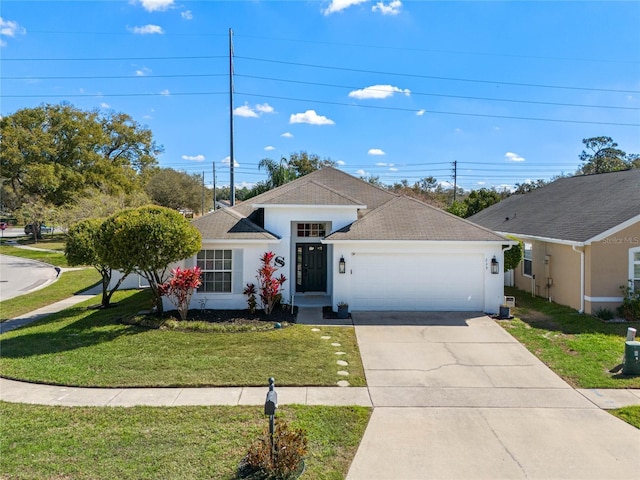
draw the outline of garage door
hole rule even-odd
[[[484,254],[363,254],[357,253],[351,256],[352,310],[449,311],[484,311]]]

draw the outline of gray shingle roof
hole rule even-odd
[[[311,180],[301,185],[294,185],[293,187],[286,185],[273,196],[262,201],[256,202],[255,199],[249,199],[248,203],[263,205],[331,205],[363,206],[363,204],[350,196],[318,183],[318,182]]]
[[[469,220],[495,231],[578,242],[584,242],[639,215],[640,215],[640,169],[619,172],[562,178],[530,193],[512,196],[472,216]]]
[[[192,223],[201,233],[203,239],[242,240],[278,240],[277,236],[265,230],[254,223],[228,208],[223,208],[194,220]]]
[[[337,231],[328,236],[327,240],[407,240],[430,241],[505,241],[504,237],[484,228],[412,198],[400,195],[352,224]]]
[[[289,202],[297,201],[303,205],[305,194],[305,188],[311,183],[324,186],[343,195],[347,196],[358,204],[366,205],[368,210],[373,210],[397,195],[348,174],[340,170],[330,167],[325,167],[275,189],[265,192],[232,208],[243,216],[249,216],[254,209],[252,205],[271,204],[273,199],[287,192]]]

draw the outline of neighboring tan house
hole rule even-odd
[[[347,302],[350,310],[371,310],[432,311],[445,310],[498,312],[503,296],[503,248],[511,242],[500,235],[417,200],[395,194],[333,168],[324,168],[230,208],[224,208],[195,219],[193,223],[202,234],[202,251],[182,264],[188,267],[197,265],[203,269],[203,284],[193,297],[192,308],[243,309],[247,307],[247,297],[242,293],[246,283],[255,283],[260,257],[264,252],[273,251],[281,268],[277,271],[288,277],[283,286],[283,300],[294,305],[331,305],[335,311],[339,302]]]
[[[515,286],[519,288],[587,313],[594,313],[601,308],[616,308],[623,299],[620,287],[628,285],[640,291],[640,169],[626,171],[562,178],[530,193],[512,196],[472,216],[470,220],[498,233],[513,235],[525,242],[525,257],[519,268],[513,272]]]

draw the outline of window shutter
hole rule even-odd
[[[232,274],[232,293],[242,293],[244,288],[243,281],[243,249],[233,249],[232,264],[233,271]]]

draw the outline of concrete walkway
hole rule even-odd
[[[348,475],[348,480],[403,479],[638,479],[640,474],[640,431],[600,409],[591,399],[609,392],[597,391],[576,391],[563,381],[491,319],[481,314],[473,317],[458,313],[429,314],[355,313],[353,317],[374,411]],[[612,403],[640,404],[640,390],[627,390],[609,397]]]

